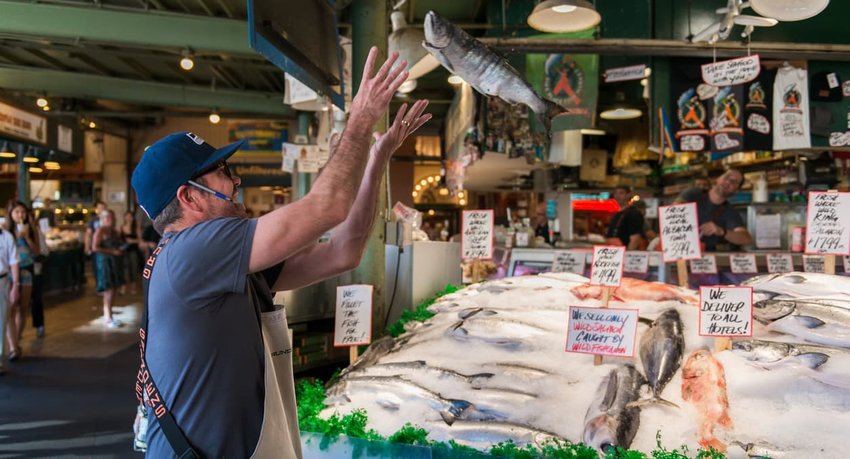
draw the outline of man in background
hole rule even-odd
[[[606,239],[609,244],[626,246],[628,250],[643,250],[646,246],[646,241],[644,237],[645,224],[643,215],[638,208],[631,205],[633,194],[630,187],[623,185],[619,185],[612,191],[612,197],[618,204],[621,210],[616,213],[611,217],[606,234]],[[645,204],[643,208],[645,212]]]
[[[676,199],[676,203],[693,202],[697,204],[697,209],[701,240],[704,244],[707,251],[729,250],[733,251],[738,250],[743,246],[751,245],[753,240],[741,216],[728,201],[740,188],[743,182],[743,175],[739,170],[729,169],[717,179],[714,185],[708,191],[698,188],[692,188],[685,191]]]

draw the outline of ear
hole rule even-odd
[[[197,212],[203,212],[201,201],[194,192],[195,191],[193,187],[187,185],[183,185],[178,188],[176,196],[185,212],[185,210]]]

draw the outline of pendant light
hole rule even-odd
[[[542,32],[555,33],[573,32],[590,29],[600,23],[601,17],[592,4],[585,0],[546,0],[539,3],[532,12],[527,21],[529,26]]]
[[[630,119],[639,118],[642,114],[642,110],[635,108],[621,107],[606,110],[600,113],[600,118],[608,120],[626,120]]]
[[[425,39],[423,30],[416,27],[410,27],[405,20],[404,13],[399,9],[405,1],[401,1],[395,5],[391,15],[392,31],[388,38],[388,53],[399,52],[399,59],[407,62],[406,68],[408,72],[407,85],[402,93],[411,92],[416,86],[415,80],[438,67],[440,63],[421,45]]]
[[[810,18],[822,12],[829,5],[829,0],[751,0],[751,6],[753,10],[761,15],[781,21],[798,21]]]

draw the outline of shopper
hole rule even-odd
[[[43,273],[45,266],[48,262],[49,251],[44,233],[42,232],[37,220],[33,219],[32,231],[38,236],[39,246],[39,253],[34,255],[32,288],[30,306],[32,321],[32,325],[36,332],[37,338],[43,338],[45,334],[44,308],[43,297],[44,280]]]
[[[19,291],[19,280],[18,255],[15,239],[9,231],[0,228],[0,333],[4,333],[7,323],[9,305],[14,304],[18,301]],[[5,337],[0,336],[0,376],[4,375],[6,371],[5,365],[6,355]]]
[[[132,211],[127,211],[124,215],[121,230],[121,234],[125,247],[125,278],[126,282],[130,287],[130,294],[136,294],[138,290],[138,285],[141,279],[141,273],[144,260],[140,249],[141,237],[141,229]],[[126,285],[120,287],[123,295]]]
[[[124,256],[124,243],[120,232],[115,227],[115,213],[108,209],[101,212],[100,217],[100,223],[94,234],[92,245],[92,250],[94,254],[95,266],[96,290],[103,294],[103,317],[104,325],[108,328],[117,328],[124,326],[122,322],[113,318],[112,309],[116,289],[124,284],[123,260]]]
[[[32,293],[35,257],[40,251],[39,239],[30,209],[22,202],[13,200],[8,203],[7,210],[7,227],[15,240],[18,251],[18,265],[20,273],[20,289],[18,301],[10,304],[10,309],[6,326],[6,337],[9,348],[9,360],[14,361],[21,357],[22,351],[20,345],[20,341],[24,326],[25,320],[24,312],[30,308],[30,302]]]
[[[95,231],[99,228],[101,219],[100,216],[103,211],[107,208],[104,202],[96,199],[94,212],[86,226],[86,230],[84,236],[84,252],[86,256],[92,255],[92,242]]]
[[[403,62],[391,70],[397,55],[393,54],[376,73],[373,69],[378,49],[369,52],[359,91],[352,101],[350,116],[339,145],[305,197],[256,219],[247,219],[244,206],[235,201],[240,180],[225,162],[242,143],[236,143],[217,150],[192,133],[175,133],[149,146],[133,174],[132,183],[139,201],[163,236],[152,270],[148,295],[148,323],[145,346],[147,372],[188,443],[203,457],[301,457],[292,372],[291,349],[284,311],[273,312],[272,291],[286,290],[308,285],[358,266],[375,216],[381,177],[391,155],[408,136],[431,117],[422,114],[428,102],[419,100],[409,109],[403,104],[390,128],[368,148],[372,126],[386,113],[390,100],[407,75]],[[167,457],[175,454],[164,435],[153,409],[149,408],[148,457]],[[316,243],[321,235],[335,227],[329,242]]]
[[[610,219],[605,235],[607,244],[625,246],[630,250],[642,250],[646,248],[646,240],[644,236],[645,227],[645,223],[643,215],[636,207],[632,207],[632,200],[634,196],[630,187],[623,185],[616,186],[612,193],[612,198],[616,201],[620,208]]]
[[[692,188],[685,191],[675,200],[679,203],[686,202],[693,202],[697,203],[698,219],[700,226],[700,236],[706,251],[727,250],[740,250],[741,246],[751,245],[753,240],[741,216],[728,201],[740,188],[743,182],[743,176],[739,170],[729,169],[717,179],[714,185],[707,191],[697,188]]]

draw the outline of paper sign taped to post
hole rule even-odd
[[[753,287],[741,287],[703,286],[700,290],[700,303],[699,332],[700,336],[731,337],[752,337],[753,307]]]
[[[649,254],[647,253],[626,252],[624,262],[624,272],[633,273],[647,273],[649,269]]]
[[[659,208],[659,224],[663,249],[663,262],[698,259],[701,257],[701,251],[696,203],[686,203],[675,205],[663,206]]]
[[[586,261],[586,253],[582,252],[566,251],[555,251],[551,272],[563,272],[583,275],[584,273]]]
[[[766,261],[768,273],[785,273],[794,271],[794,264],[792,255],[788,253],[779,253],[775,254],[766,254]]]
[[[595,308],[570,306],[566,350],[572,352],[607,356],[628,357],[634,357],[638,314],[639,310],[635,309]]]
[[[615,287],[620,285],[623,271],[623,264],[625,251],[625,247],[621,246],[605,246],[597,245],[593,247],[593,255],[591,267],[591,273],[590,284],[594,285],[611,286]]]
[[[462,212],[462,227],[461,238],[462,260],[487,260],[492,259],[493,243],[493,232],[494,210],[467,210]]]
[[[741,274],[757,273],[758,271],[755,254],[731,254],[729,257],[729,262],[732,273]]]
[[[337,287],[335,315],[334,347],[348,347],[358,345],[368,345],[371,341],[372,311],[372,285],[346,285]]]
[[[756,79],[760,73],[761,68],[759,55],[755,54],[749,56],[701,65],[702,80],[707,84],[715,86],[728,86],[746,83],[750,82]]]
[[[811,191],[809,195],[806,232],[806,246],[805,253],[810,254],[823,254],[850,255],[850,192],[821,192]]]

